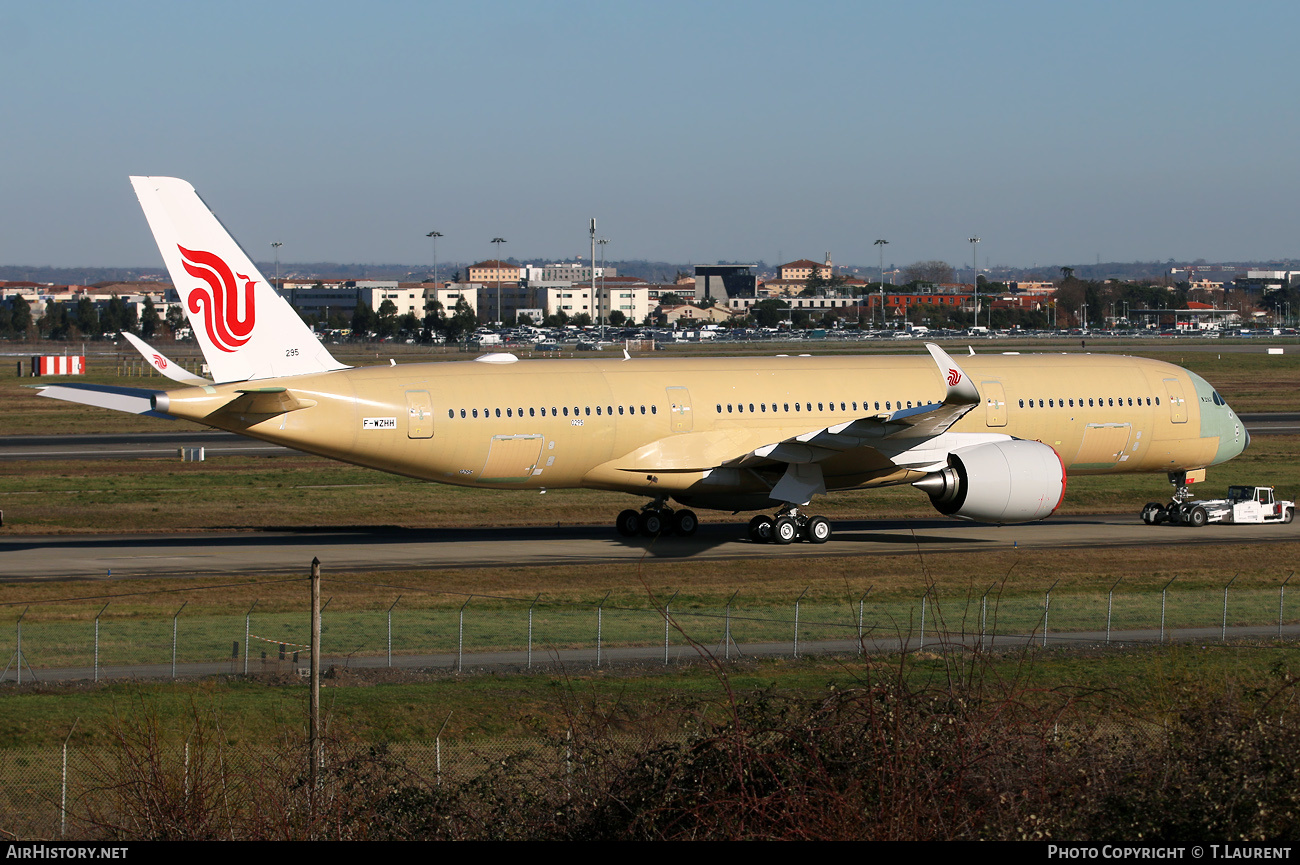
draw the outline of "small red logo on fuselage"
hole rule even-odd
[[[254,287],[257,282],[242,274],[234,274],[224,260],[211,252],[190,250],[178,245],[185,269],[190,275],[203,280],[207,285],[191,288],[186,305],[192,314],[203,313],[205,329],[211,343],[224,352],[232,353],[249,341],[255,324]],[[239,286],[235,279],[243,281],[243,301],[241,310]]]
[[[952,387],[957,385],[961,381],[962,377],[961,373],[955,369],[949,368],[947,379],[948,386]]]

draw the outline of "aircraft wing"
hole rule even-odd
[[[950,428],[982,401],[978,391],[958,364],[937,345],[926,344],[947,386],[942,402],[867,416],[834,425],[795,433],[777,441],[755,442],[755,430],[727,429],[668,437],[648,444],[593,471],[591,478],[615,480],[642,473],[647,475],[700,474],[720,478],[729,472],[784,468],[784,474],[772,489],[772,498],[804,504],[814,495],[825,491],[822,463],[852,451],[871,451],[868,461],[879,464],[881,455],[896,466],[926,473],[946,468],[949,453],[958,448],[991,441],[1006,441],[1010,436],[999,434],[950,433]]]
[[[939,346],[927,342],[927,347],[947,385],[943,402],[864,417],[812,431],[761,446],[723,463],[722,467],[751,468],[786,464],[786,473],[772,489],[772,497],[805,504],[814,494],[826,492],[820,463],[846,452],[861,448],[870,448],[902,467],[925,471],[944,464],[951,448],[976,443],[966,435],[949,443],[948,429],[980,403],[980,394],[960,366]],[[1005,439],[1007,436],[995,435],[981,438]]]
[[[812,431],[759,447],[725,464],[740,467],[750,467],[765,463],[814,463],[855,448],[870,447],[891,456],[914,448],[920,441],[939,437],[980,402],[979,394],[964,372],[949,355],[935,344],[926,345],[945,377],[947,388],[943,402],[874,415]]]

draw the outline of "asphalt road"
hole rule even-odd
[[[746,540],[744,523],[703,525],[693,538],[622,539],[608,526],[550,528],[327,530],[118,535],[0,535],[0,583],[66,579],[150,577],[203,578],[234,574],[307,573],[312,558],[319,557],[328,572],[561,565],[604,563],[634,568],[643,563],[770,558],[788,558],[794,567],[810,567],[815,557],[982,552],[1011,549],[1078,548],[1292,541],[1300,539],[1300,523],[1251,526],[1211,525],[1201,528],[1144,525],[1136,515],[1056,517],[1043,522],[1001,527],[940,518],[909,521],[842,521],[835,524],[835,535],[827,544],[759,545]]]

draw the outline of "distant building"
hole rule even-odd
[[[755,297],[757,293],[757,278],[753,271],[756,265],[695,265],[694,297],[698,300],[711,299],[720,304],[734,297]]]
[[[802,259],[786,263],[778,266],[777,273],[778,280],[788,280],[806,282],[811,279],[815,272],[821,279],[829,279],[833,272],[833,267],[828,253],[825,263],[820,263],[806,259]]]
[[[468,282],[496,285],[498,283],[512,283],[517,284],[521,278],[521,271],[520,267],[501,260],[487,260],[468,266]]]
[[[544,265],[527,265],[520,268],[520,278],[533,282],[590,282],[593,277],[593,268],[579,263],[555,263]],[[594,267],[594,276],[598,279],[602,277],[609,278],[617,275],[615,267]]]

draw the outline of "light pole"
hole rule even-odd
[[[606,287],[604,269],[605,263],[605,247],[610,241],[606,238],[600,238],[597,242],[601,248],[601,289],[600,293],[601,297],[597,302],[598,308],[600,315],[601,338],[603,341],[604,335],[605,315],[603,311],[602,305]],[[593,290],[594,288],[594,273],[593,271]]]
[[[596,218],[592,217],[589,224],[590,253],[589,264],[591,294],[596,296],[595,269],[596,221]]]
[[[432,303],[438,303],[438,291],[439,287],[438,280],[437,252],[436,250],[437,238],[444,236],[441,232],[434,230],[427,233],[426,236],[430,239],[432,244],[433,264],[433,275],[434,293],[431,301],[426,290],[425,315],[425,321],[429,323],[429,317],[432,313]],[[432,328],[428,327],[430,334],[432,334]]]
[[[502,268],[502,263],[499,253],[500,244],[508,241],[501,237],[494,237],[491,242],[497,246],[497,255],[496,267],[498,279],[497,280],[497,322],[499,327],[502,322],[502,300],[501,296],[502,290],[501,284]]]
[[[876,239],[873,245],[877,246],[879,253],[880,288],[882,323],[882,330],[884,326],[884,290],[883,250],[885,245],[888,245],[889,241],[884,239]]]
[[[978,289],[977,244],[982,240],[977,236],[973,236],[968,239],[972,246],[973,262],[973,279],[974,301],[974,325],[978,327],[978,314],[979,310]],[[990,312],[990,326],[991,324],[991,310]]]
[[[278,291],[281,287],[279,260],[279,249],[283,246],[282,242],[277,241],[270,243],[274,250],[276,271],[276,287]]]
[[[437,252],[436,248],[437,238],[444,236],[441,232],[435,230],[427,233],[426,237],[430,238],[432,242],[433,266],[433,274],[435,289],[436,290],[438,286],[438,275]]]

